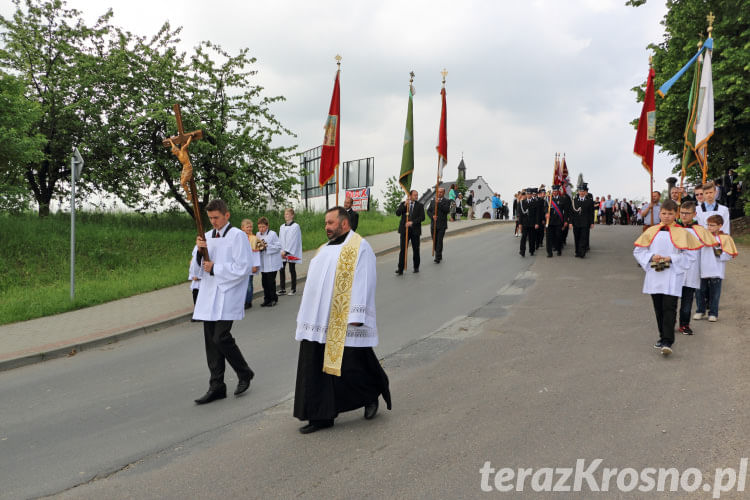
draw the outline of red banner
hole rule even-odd
[[[328,117],[325,124],[325,130],[320,162],[319,184],[322,188],[333,177],[339,164],[340,135],[340,121],[339,70],[336,75],[333,93],[330,105]]]
[[[634,153],[641,158],[642,166],[653,176],[653,163],[655,136],[655,104],[653,80],[655,73],[654,69],[650,67],[642,112],[640,117],[634,147]]]
[[[436,149],[439,156],[438,177],[442,179],[443,170],[447,162],[447,116],[446,93],[445,88],[441,88],[442,104],[441,116],[440,120],[438,143]]]

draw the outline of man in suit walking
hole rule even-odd
[[[397,216],[401,216],[398,231],[400,235],[400,249],[398,263],[398,267],[395,273],[402,276],[405,265],[405,253],[410,240],[411,244],[413,257],[413,272],[418,274],[420,263],[420,250],[421,224],[425,217],[424,206],[418,201],[418,190],[411,190],[408,205],[404,202],[400,203],[395,212]]]
[[[589,240],[590,230],[593,229],[594,219],[594,210],[593,201],[587,195],[587,184],[585,183],[578,187],[578,195],[574,197],[571,202],[572,210],[572,221],[575,244],[575,257],[580,258],[584,258],[589,246]]]
[[[431,219],[431,232],[434,242],[435,256],[434,263],[440,263],[442,259],[443,241],[444,235],[447,228],[447,217],[450,212],[451,203],[445,197],[445,188],[439,188],[437,192],[437,210],[435,209],[436,205],[435,199],[432,200],[428,208],[427,212]]]

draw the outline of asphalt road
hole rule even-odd
[[[290,398],[293,392],[298,345],[292,336],[300,297],[282,297],[277,307],[269,309],[254,308],[244,320],[235,324],[233,332],[256,376],[248,394],[199,407],[192,402],[206,390],[208,378],[200,323],[188,323],[65,359],[60,359],[0,373],[0,498],[28,498],[58,493],[96,478],[103,478],[133,463],[170,451],[180,451],[187,442],[223,432]],[[523,291],[509,285],[532,264],[532,259],[521,260],[513,251],[518,240],[513,238],[511,225],[499,225],[446,239],[443,264],[432,263],[429,245],[423,245],[422,273],[394,277],[396,253],[378,258],[377,311],[381,342],[375,353],[383,357],[403,350],[445,324],[463,317],[498,297],[499,291],[514,297]],[[439,355],[452,341],[423,352],[429,359]],[[228,387],[231,392],[236,381],[228,367]],[[399,357],[393,356],[390,362],[395,370]]]

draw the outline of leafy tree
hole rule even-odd
[[[662,22],[665,29],[664,39],[659,43],[653,43],[648,46],[654,53],[653,62],[656,73],[656,86],[660,85],[678,71],[696,52],[700,33],[705,33],[708,25],[706,17],[712,11],[715,17],[713,28],[714,48],[712,58],[715,116],[715,132],[708,145],[709,165],[708,178],[714,178],[724,174],[730,168],[736,168],[746,185],[750,179],[750,151],[747,147],[747,139],[750,135],[750,45],[746,42],[750,36],[750,0],[667,0],[668,11]],[[691,78],[689,70],[671,89],[664,99],[657,97],[657,114],[656,143],[675,159],[674,173],[679,171]],[[700,168],[688,172],[688,179],[701,180]],[[639,102],[643,100],[644,87],[635,87]],[[647,0],[630,0],[625,4],[637,7]]]
[[[401,187],[395,175],[386,179],[386,186],[384,194],[385,199],[384,206],[386,213],[391,214],[395,212],[399,204],[407,198],[404,191]]]

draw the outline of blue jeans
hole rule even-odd
[[[721,292],[722,278],[702,278],[700,288],[696,290],[696,313],[705,313],[708,306],[708,315],[718,317],[719,302]]]
[[[247,292],[246,294],[245,303],[246,306],[251,304],[252,302],[253,290],[254,290],[253,285],[253,275],[250,275]]]

